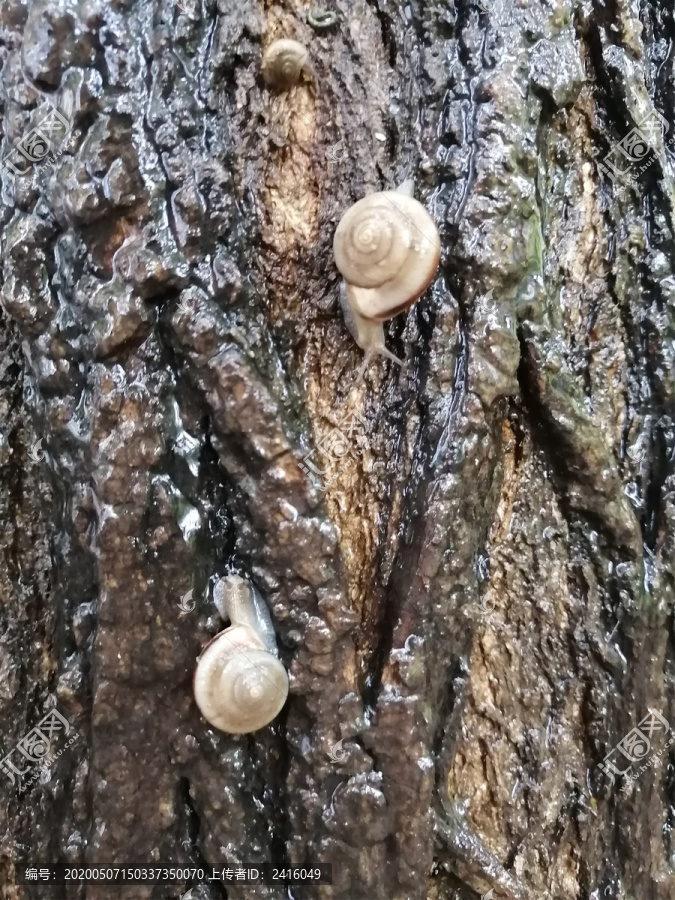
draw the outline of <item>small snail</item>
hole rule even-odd
[[[307,20],[311,27],[318,31],[324,30],[328,29],[337,23],[338,19],[337,11],[323,8],[318,6],[313,6],[307,14]]]
[[[301,43],[291,39],[280,39],[274,41],[265,51],[262,58],[262,74],[267,86],[281,90],[286,90],[298,83],[303,70],[311,71],[309,64],[309,53]]]
[[[219,634],[206,646],[198,660],[194,678],[194,693],[196,702],[204,718],[219,730],[234,734],[253,732],[264,727],[276,717],[287,699],[289,684],[287,672],[277,657],[275,634],[268,610],[259,594],[245,579],[231,574],[217,583],[214,593],[214,599],[223,619],[230,619],[231,625]]]
[[[408,179],[395,190],[371,194],[354,204],[343,216],[336,229],[333,246],[336,264],[344,279],[339,296],[346,325],[356,342],[366,353],[360,375],[374,355],[383,355],[401,365],[401,361],[385,348],[382,323],[406,309],[420,297],[434,278],[440,259],[440,237],[435,224],[426,210],[412,195],[414,184]]]

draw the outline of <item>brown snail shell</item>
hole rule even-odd
[[[380,322],[395,316],[417,300],[433,280],[440,262],[440,237],[435,224],[425,208],[408,193],[408,183],[404,183],[402,190],[374,193],[357,202],[344,214],[337,227],[333,244],[336,263],[345,280],[349,305],[360,317]]]
[[[286,90],[299,82],[303,70],[308,69],[309,59],[309,54],[306,48],[299,42],[291,39],[278,39],[271,43],[262,56],[262,74],[267,86],[281,90]]]
[[[249,733],[264,727],[277,716],[287,699],[289,684],[287,672],[281,662],[266,649],[265,644],[252,629],[242,625],[235,625],[220,633],[208,644],[199,658],[194,677],[194,696],[201,713],[208,722],[220,730],[233,734]]]

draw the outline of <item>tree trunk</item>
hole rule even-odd
[[[212,0],[6,0],[2,7],[2,287],[0,324],[0,708],[3,758],[19,763],[17,744],[54,708],[78,737],[52,762],[0,773],[1,872],[4,898],[178,898],[191,885],[193,900],[246,896],[471,900],[492,890],[495,900],[666,900],[675,894],[673,710],[674,354],[673,9],[665,0],[603,4],[508,0],[337,2],[332,26],[298,1]],[[341,318],[331,238],[343,211],[369,192],[393,188],[408,177],[440,229],[443,255],[436,280],[417,305],[385,326],[387,346],[405,361],[401,369],[378,356],[357,381],[362,355]],[[252,580],[270,607],[292,692],[279,718],[255,734],[231,737],[207,725],[194,703],[191,680],[199,650],[224,626],[212,599],[215,580],[233,570]],[[225,887],[186,879],[172,887],[20,886],[17,865],[58,863],[205,866],[268,863],[281,867],[332,863],[332,886]],[[278,37],[294,37],[310,49],[310,70],[287,92],[269,91],[260,76],[261,51]],[[41,162],[10,155],[54,109],[69,125]]]

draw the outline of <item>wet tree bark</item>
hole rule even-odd
[[[300,2],[6,0],[1,9],[3,158],[55,107],[71,125],[66,138],[24,174],[2,173],[0,368],[0,709],[4,757],[53,706],[79,736],[28,788],[0,772],[2,897],[177,898],[188,887],[47,889],[16,885],[17,863],[333,864],[333,887],[249,888],[193,884],[192,897],[470,898],[665,900],[675,893],[671,835],[675,803],[673,757],[663,725],[631,753],[655,760],[634,782],[600,770],[603,759],[652,709],[673,724],[673,300],[673,9],[664,1],[592,3],[339,1],[337,22],[327,27]],[[357,384],[361,355],[341,320],[331,242],[338,219],[355,199],[409,179],[439,226],[444,250],[437,279],[418,305],[386,326],[388,346],[406,361],[402,370],[379,358]],[[199,650],[223,626],[211,598],[215,578],[233,569],[252,579],[271,606],[292,696],[273,726],[236,738],[210,729],[195,708],[190,682]],[[310,49],[312,73],[286,94],[269,93],[260,77],[261,51],[276,37],[295,37]]]

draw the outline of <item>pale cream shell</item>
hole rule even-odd
[[[348,302],[358,314],[367,319],[383,322],[397,314],[417,300],[433,280],[440,262],[440,236],[433,220],[421,203],[399,191],[387,191],[372,194],[355,203],[343,216],[336,230],[333,247],[337,267],[346,281]]]
[[[287,699],[289,686],[288,675],[282,663],[267,650],[263,642],[251,628],[237,624],[218,634],[205,648],[198,660],[193,683],[195,700],[204,718],[213,726],[228,733],[237,734],[253,732],[270,723],[279,713]]]
[[[309,63],[309,54],[305,47],[297,41],[290,39],[279,39],[271,43],[262,56],[262,75],[267,85],[284,91],[299,82],[302,71]]]

